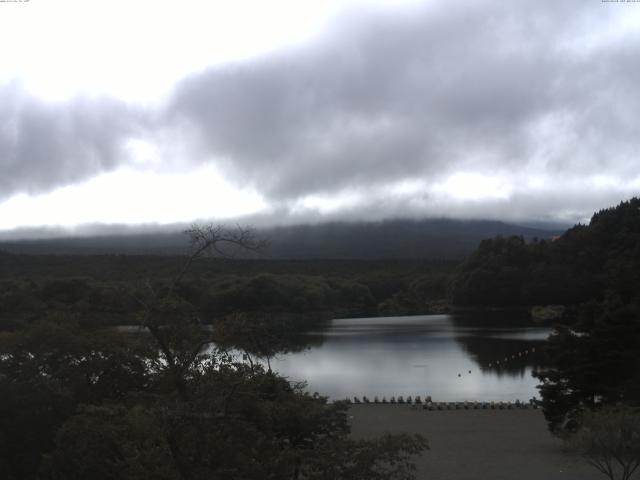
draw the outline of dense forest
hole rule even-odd
[[[547,350],[552,367],[537,372],[546,417],[552,430],[576,429],[582,411],[610,404],[640,405],[640,198],[634,198],[617,206],[594,213],[588,225],[577,225],[556,239],[526,241],[521,237],[498,237],[482,241],[478,248],[460,267],[453,284],[452,299],[456,305],[497,306],[524,306],[558,304],[565,306],[564,314],[548,342]]]
[[[615,293],[625,302],[629,302],[637,295],[640,282],[640,271],[637,267],[640,256],[639,200],[635,198],[616,207],[596,212],[588,225],[577,225],[552,240],[538,239],[527,241],[522,236],[500,236],[482,241],[476,251],[464,262],[454,284],[453,301],[459,305],[512,305],[579,304],[589,300],[603,300],[607,292]]]
[[[212,323],[217,319],[234,312],[254,312],[295,315],[300,323],[342,316],[361,316],[385,314],[423,313],[445,309],[449,285],[455,266],[454,262],[386,260],[373,261],[263,260],[233,260],[222,258],[201,258],[178,283],[177,290],[182,298],[195,305],[203,322]],[[140,306],[135,299],[137,294],[151,282],[158,288],[171,282],[185,257],[104,255],[96,256],[40,256],[5,254],[0,256],[0,328],[13,328],[42,317],[47,312],[75,313],[88,323],[95,325],[135,325]]]
[[[325,397],[305,392],[304,385],[289,382],[252,359],[292,348],[286,335],[298,324],[287,323],[293,313],[320,308],[370,308],[371,290],[348,276],[365,272],[375,279],[376,268],[325,266],[341,275],[318,277],[318,266],[296,264],[276,273],[264,272],[254,264],[229,265],[223,261],[203,258],[205,252],[230,244],[251,250],[258,245],[247,231],[236,232],[210,226],[189,230],[194,253],[180,259],[97,257],[76,258],[3,255],[2,304],[8,327],[0,334],[0,477],[10,480],[130,479],[165,479],[170,480],[291,478],[296,479],[387,479],[406,480],[414,478],[413,456],[428,447],[422,436],[386,435],[374,440],[351,440],[345,402],[328,403]],[[132,332],[111,327],[127,317],[142,329]],[[230,355],[228,347],[241,348],[245,354],[242,359]],[[99,313],[115,316],[102,319]],[[215,320],[213,328],[204,321]],[[209,313],[222,317],[202,317]]]

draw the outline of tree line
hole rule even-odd
[[[501,305],[529,307],[533,305],[561,304],[568,307],[547,343],[547,352],[552,366],[537,372],[545,415],[553,432],[576,431],[585,412],[611,405],[640,406],[640,198],[633,198],[614,207],[601,210],[593,215],[588,225],[577,225],[556,239],[526,241],[521,237],[498,237],[483,241],[478,248],[460,267],[453,284],[452,301],[458,305]]]
[[[207,323],[239,311],[247,311],[297,316],[299,329],[307,328],[311,322],[321,319],[351,316],[374,316],[380,314],[426,313],[436,305],[446,304],[447,288],[456,264],[449,262],[423,261],[330,261],[231,260],[223,258],[200,258],[176,284],[177,294],[196,306]],[[96,325],[134,325],[141,306],[133,299],[151,283],[156,289],[170,284],[176,272],[182,268],[179,257],[151,257],[93,256],[74,257],[7,255],[0,257],[0,329],[20,328],[48,312],[72,313],[80,315],[82,321]]]
[[[306,393],[302,384],[292,383],[256,362],[235,358],[225,347],[244,339],[240,346],[252,355],[267,356],[275,349],[288,349],[278,323],[264,322],[264,318],[238,314],[210,329],[203,321],[201,309],[184,293],[184,276],[206,251],[228,244],[250,249],[256,246],[247,231],[230,232],[224,229],[195,227],[189,232],[194,250],[170,281],[149,282],[129,295],[137,305],[136,320],[145,333],[128,334],[85,320],[81,312],[59,309],[37,312],[37,318],[0,333],[0,475],[8,480],[141,479],[193,480],[206,479],[384,479],[407,480],[414,478],[413,456],[428,447],[421,436],[387,435],[371,440],[350,439],[346,403],[329,403],[324,396]],[[87,292],[66,287],[48,292],[57,299],[71,295],[83,300]]]

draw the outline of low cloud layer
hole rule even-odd
[[[333,214],[376,210],[387,215],[447,215],[472,217],[565,218],[634,193],[640,186],[640,124],[636,119],[640,106],[640,62],[640,30],[632,27],[640,23],[640,4],[617,5],[579,0],[538,2],[485,0],[476,2],[431,2],[398,10],[363,8],[346,11],[318,38],[276,53],[231,65],[217,66],[187,77],[176,85],[167,102],[146,112],[111,99],[81,99],[59,104],[46,104],[31,98],[16,85],[0,87],[0,200],[18,192],[41,192],[133,162],[126,142],[135,137],[152,145],[159,159],[152,164],[155,170],[188,169],[211,163],[234,185],[256,189],[273,208],[286,208],[291,213],[314,210],[313,199],[349,198],[334,209]],[[452,192],[451,201],[437,194],[437,186],[459,173],[499,177],[508,184],[507,197],[466,200]],[[423,186],[395,197],[392,188],[409,180]]]
[[[117,100],[104,98],[77,98],[72,101],[57,103],[43,101],[29,95],[17,82],[0,86],[0,200],[17,193],[40,193],[90,177],[102,172],[111,170],[131,159],[126,147],[128,140],[141,133],[144,123],[141,115]]]

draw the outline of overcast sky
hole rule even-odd
[[[71,227],[88,223],[127,224],[187,222],[196,219],[229,220],[241,218],[282,223],[344,218],[369,220],[392,217],[439,217],[574,221],[640,193],[640,3],[593,0],[306,1],[160,2],[32,0],[27,2],[0,2],[0,231],[42,225]]]

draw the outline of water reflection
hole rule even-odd
[[[533,324],[528,319],[517,316],[510,317],[503,314],[490,317],[485,316],[467,315],[450,317],[454,327],[455,339],[484,372],[490,371],[499,376],[509,375],[514,376],[530,376],[530,372],[541,368],[546,365],[541,346],[551,332],[549,328]]]
[[[550,332],[548,327],[535,326],[516,320],[494,318],[488,322],[473,316],[430,315],[409,317],[345,319],[330,321],[323,330],[313,333],[314,347],[308,350],[279,356],[270,363],[275,370],[294,381],[307,380],[309,391],[317,391],[332,398],[342,398],[355,396],[430,395],[437,401],[482,400],[525,400],[537,395],[536,382],[530,373],[541,365],[540,346]]]

